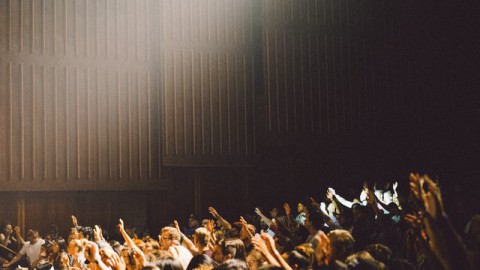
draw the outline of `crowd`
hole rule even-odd
[[[237,222],[229,222],[212,207],[208,209],[212,219],[199,220],[195,215],[190,217],[188,227],[182,229],[176,221],[161,229],[158,237],[145,234],[139,235],[133,230],[124,226],[124,222],[120,218],[118,228],[123,238],[118,241],[112,239],[98,226],[88,227],[79,225],[76,218],[72,215],[73,227],[67,239],[60,237],[54,228],[42,238],[36,230],[29,230],[24,241],[18,227],[13,228],[11,222],[4,222],[0,236],[0,263],[5,267],[27,266],[31,269],[47,270],[52,269],[132,270],[147,269],[175,270],[208,269],[382,269],[396,270],[401,269],[480,269],[480,215],[475,215],[465,227],[465,232],[459,233],[453,228],[444,209],[442,197],[438,185],[426,175],[410,174],[410,194],[399,194],[397,182],[383,191],[365,184],[359,191],[358,197],[350,201],[340,195],[332,188],[327,188],[325,202],[319,203],[312,197],[298,203],[295,212],[287,202],[281,211],[275,208],[268,213],[256,207],[251,215],[241,216]]]

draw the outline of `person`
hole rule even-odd
[[[297,205],[297,210],[298,214],[295,219],[299,224],[304,225],[306,220],[306,209],[305,205],[301,202],[300,201]]]
[[[253,250],[249,252],[246,258],[246,262],[248,269],[253,270],[257,270],[266,263],[266,259],[264,255],[258,250],[257,249],[253,249]]]
[[[71,267],[75,267],[80,269],[84,269],[86,267],[86,263],[85,250],[84,245],[86,241],[85,239],[79,240],[80,239],[76,239],[71,241],[70,242],[67,249],[69,257],[69,264]]]
[[[10,260],[15,256],[20,244],[20,241],[16,239],[21,239],[19,232],[19,228],[17,227],[13,230],[11,222],[7,222],[3,223],[2,228],[0,234],[0,243],[3,247],[0,247],[0,265]]]
[[[184,233],[187,237],[192,238],[195,233],[197,228],[199,228],[200,221],[199,220],[198,216],[194,214],[190,214],[188,221],[188,228],[185,229]]]
[[[215,244],[215,247],[213,253],[213,258],[216,262],[220,263],[224,263],[231,259],[237,259],[245,261],[246,257],[246,252],[244,244],[241,240],[237,238],[227,239],[222,240]]]
[[[165,250],[175,259],[179,260],[184,269],[186,269],[189,263],[193,256],[189,250],[180,244],[180,233],[175,227],[166,227],[162,228],[160,238],[160,246],[161,250]]]
[[[27,240],[18,254],[9,262],[3,264],[3,267],[9,267],[13,265],[20,260],[25,256],[27,257],[30,266],[39,259],[42,246],[46,243],[39,235],[38,231],[34,230],[29,230],[27,234]]]
[[[194,238],[194,245],[195,245],[197,249],[199,254],[203,254],[208,256],[211,257],[213,256],[213,252],[209,247],[210,237],[210,233],[206,228],[200,227],[195,231]]]

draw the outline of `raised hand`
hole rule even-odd
[[[121,258],[116,252],[113,252],[111,259],[112,263],[111,268],[114,270],[125,270],[126,268],[126,264],[122,256]]]
[[[125,230],[124,225],[124,223],[122,219],[120,217],[119,222],[119,224],[118,225],[120,230],[123,231]]]
[[[72,222],[74,227],[77,227],[78,226],[78,222],[77,218],[73,215],[71,216]]]
[[[99,249],[96,243],[89,241],[88,241],[84,243],[85,251],[85,257],[91,262],[97,262],[99,259],[100,258]]]
[[[406,214],[404,218],[412,227],[416,229],[421,227],[421,221],[416,215],[410,214]]]
[[[259,237],[252,237],[251,239],[252,243],[257,250],[258,250],[265,255],[270,253],[267,245],[264,240]]]
[[[15,226],[13,230],[14,230],[16,234],[20,234],[21,232],[20,227],[19,226]]]
[[[215,208],[211,207],[209,207],[208,210],[211,215],[215,218],[217,218],[219,215]]]
[[[247,221],[242,217],[244,216],[240,216],[240,220],[239,220],[241,223],[243,227],[244,225],[244,227],[248,225]]]
[[[273,253],[274,250],[276,250],[275,244],[275,240],[269,235],[263,232],[261,234],[261,240],[262,238],[265,242],[269,250],[269,251]]]
[[[444,211],[443,204],[441,196],[440,189],[434,181],[430,179],[428,175],[424,175],[424,180],[427,185],[427,192],[423,194],[423,199],[426,211],[432,218],[437,220],[438,219],[444,214]]]
[[[336,195],[336,191],[332,188],[330,186],[327,190],[328,193],[329,191],[332,195]]]
[[[393,190],[395,191],[397,189],[398,185],[398,181],[397,181],[393,183]]]
[[[291,208],[289,204],[287,203],[286,202],[283,206],[285,210],[285,212],[287,216],[291,214]]]
[[[257,215],[261,216],[262,214],[261,210],[259,208],[255,208],[254,210]]]
[[[181,232],[178,221],[176,220],[173,221],[174,223],[175,228],[179,231],[177,232]]]
[[[208,220],[208,222],[206,228],[206,229],[212,233],[214,232],[215,226],[215,222],[212,220]]]
[[[103,233],[101,228],[97,225],[95,225],[93,230],[94,232],[94,239],[97,241],[105,240],[104,236],[103,238]]]

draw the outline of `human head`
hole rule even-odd
[[[180,240],[180,234],[176,228],[167,226],[167,227],[162,228],[160,242],[160,248],[163,250],[168,250],[169,247],[173,245],[178,245]]]
[[[2,224],[2,233],[6,235],[9,235],[13,233],[13,229],[12,225],[10,221],[7,221]]]
[[[387,269],[385,265],[383,263],[376,260],[371,256],[371,254],[365,251],[361,251],[350,255],[346,258],[345,257],[345,262],[349,267],[349,269],[376,270],[382,270]]]
[[[266,259],[262,253],[256,249],[251,249],[253,250],[249,252],[246,258],[246,262],[247,266],[250,270],[256,270],[260,267],[264,265],[266,261]]]
[[[328,233],[329,245],[329,250],[327,254],[329,263],[335,260],[342,261],[353,252],[355,242],[353,237],[349,231],[337,229],[332,231]]]
[[[39,233],[38,232],[38,231],[30,229],[27,233],[27,240],[31,242],[30,243],[34,244],[40,237]]]
[[[75,255],[79,253],[84,251],[84,240],[83,240],[73,239],[75,240],[71,240],[68,246],[68,254],[73,255]]]
[[[194,256],[187,266],[186,270],[190,270],[197,269],[201,267],[209,266],[213,266],[214,265],[214,261],[210,256],[203,254],[199,254],[201,255]]]
[[[200,227],[195,230],[194,239],[194,243],[197,248],[207,246],[210,240],[210,233],[206,228]]]
[[[297,211],[300,213],[304,212],[306,208],[305,209],[305,205],[301,202],[300,201],[297,205]]]
[[[155,265],[159,268],[163,270],[184,270],[182,265],[181,261],[170,256],[166,256],[159,258],[155,263]]]
[[[213,269],[216,270],[247,270],[246,262],[238,259],[231,259],[218,266]]]
[[[195,228],[199,227],[199,219],[195,214],[191,214],[189,217],[188,224],[189,228]]]
[[[393,254],[391,249],[388,247],[382,244],[372,244],[365,247],[364,250],[368,252],[375,259],[386,264],[388,264],[392,258]]]
[[[67,251],[68,245],[67,247],[67,243],[64,238],[59,237],[55,239],[52,246],[52,250],[54,254],[59,254],[59,253]]]
[[[245,261],[246,256],[246,252],[244,244],[240,239],[236,238],[232,239],[228,239],[224,240],[217,244],[215,246],[213,253],[213,259],[218,262],[222,263],[230,259],[240,259]]]

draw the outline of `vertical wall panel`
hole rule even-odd
[[[253,116],[253,91],[251,91],[253,67],[252,63],[253,47],[253,40],[247,37],[255,26],[252,19],[253,9],[252,1],[223,1],[211,0],[207,1],[189,0],[176,1],[165,0],[161,2],[162,12],[162,36],[164,52],[162,67],[162,84],[164,115],[163,123],[165,143],[163,152],[165,164],[233,164],[237,161],[244,162],[252,158],[254,145],[253,134],[254,125]]]
[[[313,1],[282,1],[262,0],[265,87],[267,126],[270,133],[280,134],[279,138],[289,134],[351,134],[359,131],[375,133],[384,116],[398,113],[397,100],[392,98],[391,83],[404,77],[402,70],[394,70],[395,65],[390,60],[402,57],[402,50],[397,28],[393,27],[394,21],[398,16],[393,12],[391,1]]]
[[[160,3],[150,0],[141,1],[113,0],[92,1],[52,0],[38,1],[23,0],[19,1],[6,1],[0,5],[0,27],[5,34],[0,43],[1,84],[0,89],[2,131],[0,141],[1,155],[0,164],[2,181],[10,182],[7,189],[15,190],[22,189],[40,190],[45,189],[126,189],[131,188],[140,189],[148,187],[153,183],[160,188],[160,127],[158,123],[161,103],[153,102],[158,97],[159,85],[158,73],[160,41],[150,36],[158,36]]]

